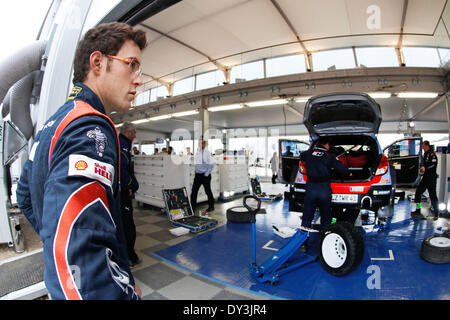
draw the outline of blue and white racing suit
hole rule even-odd
[[[134,280],[130,271],[120,212],[119,160],[120,154],[117,132],[112,122],[105,114],[105,110],[98,96],[85,85],[77,83],[67,101],[46,123],[36,136],[18,184],[17,193],[19,208],[42,239],[45,270],[44,281],[52,299],[140,299],[134,290]]]

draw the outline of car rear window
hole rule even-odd
[[[350,121],[373,122],[375,117],[372,107],[365,102],[361,101],[338,101],[336,102],[332,101],[315,105],[313,111],[311,115],[311,124],[316,125],[328,122],[341,121]]]

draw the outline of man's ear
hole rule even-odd
[[[95,74],[93,75],[99,76],[101,72],[102,67],[101,69],[103,58],[103,54],[99,51],[94,51],[90,56],[90,70]]]

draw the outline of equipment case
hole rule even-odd
[[[214,219],[205,217],[195,216],[190,203],[186,188],[182,187],[183,188],[171,189],[163,189],[163,195],[166,211],[169,219],[172,223],[173,226],[188,228],[191,232],[195,233],[200,232],[217,225],[218,221]]]
[[[250,179],[252,190],[254,195],[262,201],[267,202],[271,202],[279,200],[283,197],[281,193],[277,194],[267,194],[263,192],[262,192],[260,183],[258,179],[256,178],[252,178]]]

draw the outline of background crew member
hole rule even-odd
[[[109,299],[137,299],[140,294],[130,270],[127,254],[120,210],[119,163],[120,156],[119,143],[115,127],[108,115],[112,112],[126,112],[135,96],[137,87],[142,86],[141,51],[146,45],[145,31],[136,30],[124,23],[113,22],[100,25],[87,31],[77,47],[74,60],[74,87],[68,99],[50,118],[35,137],[31,155],[24,166],[17,190],[17,198],[19,207],[43,242],[44,278],[46,287],[52,299]]]
[[[331,209],[331,195],[332,193],[330,184],[331,170],[334,169],[340,174],[344,175],[348,174],[348,168],[343,165],[336,157],[328,152],[330,147],[328,142],[325,138],[321,138],[316,146],[300,154],[300,161],[305,162],[307,179],[302,221],[301,226],[307,228],[311,228],[311,224],[315,214],[316,207],[319,207],[320,212],[321,230],[323,230],[330,225],[332,220]],[[302,246],[302,251],[306,251],[306,241]]]
[[[272,184],[275,184],[278,176],[279,164],[279,159],[276,151],[274,153],[270,161],[270,164],[272,172]]]
[[[422,147],[425,152],[424,154],[422,168],[421,166],[420,170],[423,174],[422,178],[416,190],[414,200],[416,204],[416,210],[411,213],[411,217],[420,216],[421,214],[421,197],[424,191],[428,190],[429,195],[431,202],[431,211],[434,215],[435,220],[438,216],[438,201],[436,193],[437,174],[436,172],[438,161],[437,157],[433,149],[434,149],[432,145],[431,147],[429,141],[425,140],[422,144]]]
[[[205,212],[210,212],[214,211],[214,198],[211,189],[211,173],[214,166],[214,162],[211,154],[206,148],[206,141],[202,139],[199,142],[200,147],[197,152],[194,158],[195,160],[195,176],[192,188],[191,197],[191,203],[194,213],[196,208],[198,191],[201,185],[203,185],[206,194],[208,198],[208,207]]]
[[[121,150],[120,170],[121,178],[121,209],[124,229],[127,246],[127,251],[131,268],[142,262],[137,255],[134,249],[136,238],[136,228],[133,217],[133,208],[132,199],[139,186],[138,182],[134,174],[134,158],[131,152],[132,141],[136,138],[136,129],[135,125],[129,122],[124,122],[120,129],[120,133],[119,137]]]

